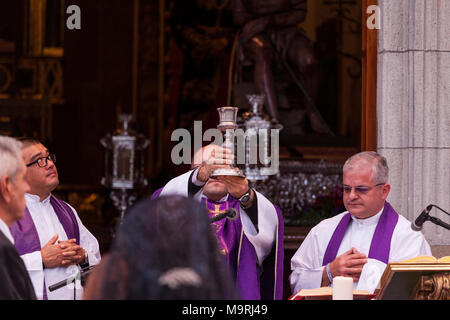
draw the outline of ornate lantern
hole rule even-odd
[[[244,127],[246,131],[246,140],[245,175],[248,180],[256,182],[266,180],[269,176],[274,174],[272,168],[269,166],[271,157],[273,161],[278,161],[278,145],[275,151],[272,147],[273,132],[277,134],[283,127],[279,124],[274,124],[265,118],[269,117],[262,113],[262,107],[264,103],[265,97],[264,95],[255,94],[246,96],[252,107],[250,112],[246,113],[245,118]],[[258,149],[258,158],[255,154]]]
[[[136,192],[138,188],[143,187],[147,185],[147,181],[144,175],[144,150],[149,146],[149,141],[142,135],[135,132],[128,127],[133,115],[121,114],[118,119],[122,126],[115,131],[112,137],[109,133],[99,141],[105,149],[105,174],[101,181],[102,185],[112,189],[110,196],[120,213],[120,222],[122,220],[126,210],[136,199]]]

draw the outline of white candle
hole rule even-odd
[[[353,300],[353,279],[349,277],[346,277],[338,276],[334,278],[333,279],[333,300]]]

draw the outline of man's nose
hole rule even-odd
[[[359,197],[359,194],[357,193],[355,188],[351,188],[349,195],[350,200],[351,199],[355,199]]]
[[[47,158],[47,163],[46,167],[49,168],[51,168],[55,166],[55,164],[51,158]]]

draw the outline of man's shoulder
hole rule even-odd
[[[411,220],[410,222],[407,218],[400,214],[397,215],[399,216],[398,221],[396,227],[397,230],[401,231],[401,234],[414,234],[421,235],[421,232],[414,231],[411,227]]]
[[[320,233],[322,230],[327,229],[334,227],[334,228],[338,225],[341,220],[348,212],[349,211],[345,211],[332,217],[325,219],[321,221],[311,229],[311,233],[312,232]]]
[[[187,196],[188,192],[189,178],[194,170],[190,170],[182,174],[171,179],[161,188],[158,190],[160,191],[158,195],[155,195],[155,198],[160,196],[176,194],[183,195]]]
[[[3,255],[11,255],[11,254],[15,255],[19,256],[15,247],[8,239],[3,233],[4,232],[0,231],[0,254]]]
[[[67,201],[61,199],[52,194],[51,197],[52,198],[58,202],[62,205],[68,206],[68,207],[72,209],[72,211],[76,212],[75,208]]]
[[[186,172],[175,177],[171,179],[168,183],[174,182],[180,180],[184,180],[188,178],[192,175],[195,170],[190,170]]]
[[[271,202],[271,200],[270,200],[265,196],[264,195],[253,188],[252,188],[255,194],[255,198],[257,201],[261,201],[262,203],[271,207],[278,208],[280,210],[281,210],[280,207]]]
[[[7,247],[10,243],[8,239],[6,237],[0,229],[0,248]]]
[[[348,214],[348,211],[344,211],[332,217],[323,220],[317,225],[324,225],[335,224],[339,223],[342,218],[347,214]]]

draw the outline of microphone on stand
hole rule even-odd
[[[446,229],[450,230],[450,224],[444,222],[438,218],[430,216],[428,220],[434,223],[435,224],[445,228]]]
[[[450,230],[450,224],[444,222],[438,218],[430,216],[429,217],[429,213],[432,207],[435,207],[440,210],[446,214],[450,216],[450,213],[449,213],[438,206],[433,204],[430,204],[417,218],[411,225],[412,229],[416,231],[420,231],[422,228],[422,226],[425,221],[430,221],[435,224]]]
[[[52,285],[48,287],[49,291],[51,292],[58,289],[68,285],[69,284],[73,282],[75,286],[75,281],[80,280],[83,287],[89,275],[95,267],[96,266],[92,266],[81,270],[74,275],[66,279]]]
[[[210,219],[210,223],[213,223],[223,219],[226,218],[233,220],[237,219],[238,215],[238,213],[236,209],[234,208],[228,208],[224,213],[218,214]]]
[[[428,205],[425,210],[423,210],[421,214],[416,218],[416,220],[411,223],[411,227],[414,231],[418,231],[422,230],[422,229],[424,222],[428,220],[429,218],[429,213],[432,208],[433,205]]]

